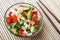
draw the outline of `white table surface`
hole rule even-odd
[[[44,19],[43,23],[44,21],[44,25],[41,31],[42,32],[40,32],[35,36],[31,38],[23,38],[15,36],[9,32],[4,23],[4,15],[6,10],[12,5],[16,3],[23,2],[27,2],[32,4],[38,8],[39,8],[39,7],[36,2],[39,0],[0,0],[0,40],[60,40],[60,36],[55,29],[51,24],[49,20],[47,18],[43,13],[41,10],[42,9],[39,9],[41,12],[43,16],[43,21]],[[41,0],[54,14],[60,21],[60,0]],[[54,23],[58,28],[59,29],[60,29],[60,25],[49,12],[43,7],[45,11],[46,11],[48,15]]]

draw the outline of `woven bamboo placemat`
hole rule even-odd
[[[31,1],[27,0],[28,1],[24,0],[0,0],[0,40],[60,40],[60,36],[51,24],[47,18],[43,13],[41,10],[40,8],[40,10],[43,16],[43,21],[44,19],[43,23],[44,21],[44,25],[41,31],[35,36],[30,38],[26,38],[18,37],[9,32],[4,23],[4,15],[6,10],[12,5],[16,3],[23,2],[28,2],[34,5],[38,8],[39,8],[37,4],[34,2],[30,0]],[[48,14],[48,15],[52,17],[53,20],[53,17],[52,16]],[[57,24],[57,26],[58,26],[58,25]]]

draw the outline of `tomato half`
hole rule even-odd
[[[33,25],[36,23],[34,21],[30,21],[30,24]]]
[[[33,11],[32,14],[32,20],[37,20],[37,11]]]
[[[6,20],[7,24],[13,23],[18,21],[17,18],[18,17],[14,14],[15,15],[11,15],[12,13],[11,11],[9,14],[9,17],[6,17]]]
[[[18,35],[22,36],[26,36],[26,34],[22,32],[24,31],[21,29],[18,30]]]
[[[10,25],[11,21],[10,17],[6,17],[6,21],[8,25],[9,23]]]
[[[17,16],[15,15],[13,15],[11,19],[12,21],[12,23],[19,21],[17,20]]]
[[[33,11],[32,14],[32,15],[36,14],[37,16],[37,11]]]
[[[36,19],[35,21],[35,25],[38,26],[39,23]]]
[[[33,20],[29,23],[32,25],[34,25],[38,26],[39,22],[37,20]]]

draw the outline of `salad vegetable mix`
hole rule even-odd
[[[34,34],[39,30],[39,26],[37,25],[40,25],[40,18],[38,16],[38,11],[35,10],[35,8],[28,6],[20,6],[22,7],[22,11],[17,9],[16,10],[14,9],[17,13],[19,15],[14,14],[11,10],[8,14],[8,16],[6,16],[6,23],[8,26],[10,31],[14,34],[21,36],[30,36]]]

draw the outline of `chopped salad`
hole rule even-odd
[[[8,25],[9,30],[14,34],[25,37],[26,36],[30,36],[36,33],[39,29],[40,22],[40,18],[38,16],[38,11],[34,9],[36,8],[29,6],[25,6],[21,5],[19,6],[23,9],[19,10],[15,8],[16,9],[12,9],[16,11],[15,12],[19,15],[14,14],[14,12],[10,11],[9,13],[8,11],[8,16],[6,16],[6,25]]]

